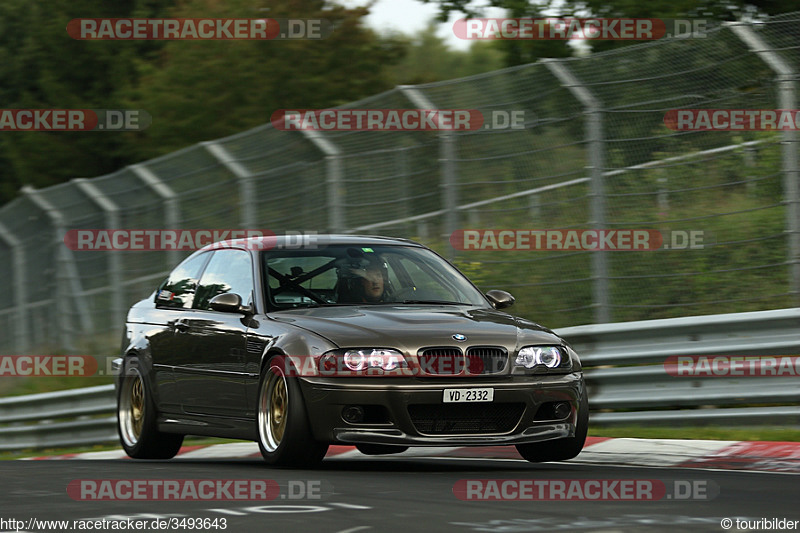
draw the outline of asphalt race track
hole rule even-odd
[[[724,531],[719,522],[724,518],[772,519],[777,518],[800,519],[798,474],[580,464],[576,462],[537,464],[511,459],[400,457],[364,457],[330,458],[315,470],[272,470],[258,458],[202,459],[180,458],[165,462],[120,459],[85,461],[3,461],[0,518],[59,520],[99,519],[120,520],[128,518],[151,520],[160,517],[225,518],[228,532],[289,531],[339,532],[420,531],[503,532],[544,531]],[[454,495],[454,484],[463,479],[558,480],[661,480],[666,487],[698,485],[706,486],[705,499],[680,500],[670,494],[657,501],[462,501]],[[66,487],[75,479],[187,479],[269,479],[278,482],[281,496],[269,502],[227,501],[75,501],[67,494]],[[316,481],[321,490],[316,499],[289,499],[288,484],[300,481]]]

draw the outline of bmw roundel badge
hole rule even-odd
[[[467,338],[465,335],[458,333],[453,335],[452,334],[452,338],[457,341],[462,342],[467,340]]]

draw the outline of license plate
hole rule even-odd
[[[493,388],[474,388],[472,389],[444,389],[443,400],[444,403],[487,402],[493,402]]]

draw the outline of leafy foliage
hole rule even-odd
[[[381,38],[363,25],[366,8],[346,9],[321,0],[265,1],[258,10],[247,0],[221,2],[214,0],[127,0],[111,3],[99,0],[9,0],[0,5],[0,94],[4,108],[144,109],[154,118],[151,126],[143,132],[105,134],[96,132],[19,132],[0,135],[0,204],[14,197],[24,183],[40,188],[78,177],[91,177],[201,141],[228,135],[268,122],[274,110],[290,107],[310,108],[335,106],[385,90],[394,85],[386,69],[404,56],[406,44],[395,38]],[[277,18],[323,18],[335,23],[335,30],[326,40],[220,41],[82,41],[70,39],[65,30],[68,20],[85,17],[187,17],[256,18],[262,16]]]

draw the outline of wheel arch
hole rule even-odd
[[[144,334],[135,334],[129,329],[128,333],[127,344],[123,346],[122,353],[122,363],[120,371],[116,377],[115,383],[118,391],[131,359],[136,359],[138,368],[146,382],[157,409],[160,409],[161,404],[158,394],[158,390],[153,362],[152,353],[149,342]]]

